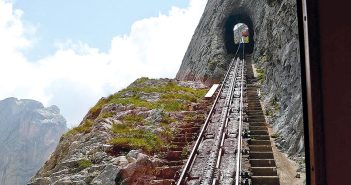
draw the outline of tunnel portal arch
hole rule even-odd
[[[224,28],[224,35],[225,47],[228,55],[229,54],[235,54],[236,51],[239,45],[234,43],[234,33],[233,29],[236,24],[243,23],[248,26],[249,34],[249,43],[245,44],[245,53],[251,54],[253,52],[254,46],[254,34],[253,23],[250,17],[247,13],[238,13],[229,15],[225,21]]]

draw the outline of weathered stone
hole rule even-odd
[[[30,179],[43,164],[54,150],[58,143],[61,135],[67,130],[66,121],[60,113],[58,106],[45,107],[39,102],[32,100],[19,100],[15,98],[7,98],[7,99],[0,101],[0,180],[0,184],[5,185],[22,185],[29,181]],[[43,183],[49,182],[49,179],[43,178],[39,181]]]
[[[128,135],[128,133],[117,133],[112,130],[113,125],[125,125],[128,121],[124,120],[125,116],[129,115],[132,121],[136,118],[134,123],[130,124],[133,129],[137,129],[141,131],[148,131],[156,135],[161,135],[165,128],[160,125],[164,123],[166,114],[170,120],[174,119],[173,115],[166,111],[161,107],[154,109],[150,109],[133,105],[127,105],[107,103],[97,110],[89,112],[82,122],[82,124],[89,120],[92,124],[90,129],[86,132],[77,131],[65,134],[61,139],[56,151],[52,154],[50,158],[31,180],[30,185],[55,184],[122,184],[143,184],[148,185],[151,181],[156,179],[155,172],[156,167],[161,167],[165,162],[158,157],[162,155],[161,151],[157,153],[145,154],[149,152],[138,149],[127,149],[111,144],[111,139],[121,137],[134,137],[134,135]],[[134,87],[152,86],[157,84],[164,86],[172,82],[173,86],[180,81],[165,79],[150,79],[142,83],[134,83],[130,85]],[[181,82],[183,86],[187,86],[206,87],[199,82]],[[174,132],[179,124],[170,122],[167,126],[168,132]],[[154,96],[154,93],[143,93],[145,100],[149,100],[148,95]],[[125,93],[128,95],[138,93],[134,91]],[[170,139],[161,137],[166,142],[171,142]],[[180,115],[188,113],[187,110],[179,113]],[[200,114],[200,111],[194,111],[193,114]],[[156,92],[160,95],[162,93]]]
[[[103,170],[101,174],[100,174],[92,180],[91,184],[94,185],[115,185],[115,179],[120,169],[117,166],[113,165],[110,165],[106,166],[104,170]]]

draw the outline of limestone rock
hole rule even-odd
[[[61,135],[67,130],[66,121],[60,114],[60,110],[57,106],[53,106],[46,108],[39,102],[32,100],[19,100],[15,98],[8,98],[0,102],[0,157],[0,185],[22,185],[29,181],[30,179],[43,164],[54,150],[58,143]],[[41,180],[43,184],[47,183],[49,179],[43,178]]]
[[[188,104],[207,106],[201,104],[203,96],[206,90],[201,82],[184,82],[168,79],[148,79],[142,78],[133,83],[127,88],[109,97],[101,99],[97,105],[101,105],[101,107],[91,109],[77,128],[71,130],[62,136],[60,142],[55,151],[33,178],[30,181],[29,185],[44,185],[51,184],[55,185],[86,184],[101,185],[128,184],[148,184],[156,178],[155,168],[166,164],[163,157],[171,141],[171,135],[175,133],[177,128],[187,115],[195,115],[198,117],[205,116],[206,108],[202,108],[201,111],[192,111],[186,110]],[[114,144],[110,142],[114,139],[120,139],[130,138],[138,141],[139,146],[133,146],[131,142],[119,144]],[[180,108],[177,103],[175,109],[180,109],[183,111],[167,110],[165,106],[173,106],[176,101],[185,103]],[[186,89],[190,92],[179,90],[182,94],[179,92],[172,92],[167,89],[169,87],[181,89]],[[128,104],[116,103],[116,100],[123,102],[129,99]],[[154,142],[148,145],[149,148],[144,147],[143,143]],[[182,119],[175,119],[174,114],[178,114]],[[158,143],[161,139],[163,141],[161,148]],[[156,143],[159,148],[152,152],[151,149],[156,148]],[[162,91],[154,87],[158,87],[166,89]],[[199,91],[203,94],[199,98]],[[115,101],[108,102],[114,98]],[[159,136],[159,140],[154,139]]]

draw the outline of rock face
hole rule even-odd
[[[10,98],[0,101],[0,157],[0,185],[22,185],[27,183],[30,179],[43,164],[54,150],[58,143],[60,136],[67,130],[66,121],[60,114],[59,108],[55,106],[45,108],[41,103],[33,100],[19,100],[15,98]]]
[[[203,84],[198,82],[186,82],[167,79],[152,79],[142,78],[137,80],[125,89],[106,98],[102,98],[87,114],[80,125],[63,135],[57,148],[51,157],[31,180],[30,185],[45,185],[50,184],[59,185],[73,184],[112,185],[116,184],[147,185],[162,178],[163,172],[169,170],[168,165],[167,152],[172,147],[171,142],[181,125],[186,124],[195,124],[199,119],[201,123],[205,118],[207,107],[202,99],[207,90]]]
[[[235,50],[238,46],[233,43],[233,34],[232,29],[238,23],[244,23],[248,26],[250,34],[249,38],[250,42],[247,46],[247,53],[262,71],[261,78],[264,107],[272,112],[268,115],[269,121],[273,124],[275,132],[279,135],[277,140],[280,147],[291,155],[296,156],[304,154],[303,124],[302,115],[301,90],[301,80],[299,54],[298,26],[297,19],[296,0],[209,0],[199,24],[194,34],[176,78],[180,80],[190,80],[201,81],[207,84],[211,84],[215,82],[219,82],[223,77]]]

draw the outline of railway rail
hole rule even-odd
[[[187,161],[183,168],[176,185],[192,184],[211,185],[279,185],[279,180],[272,151],[270,138],[268,132],[267,127],[257,93],[257,88],[254,83],[255,81],[252,72],[251,64],[246,64],[244,52],[242,59],[236,58],[233,59],[221,85],[207,118],[200,132]]]

